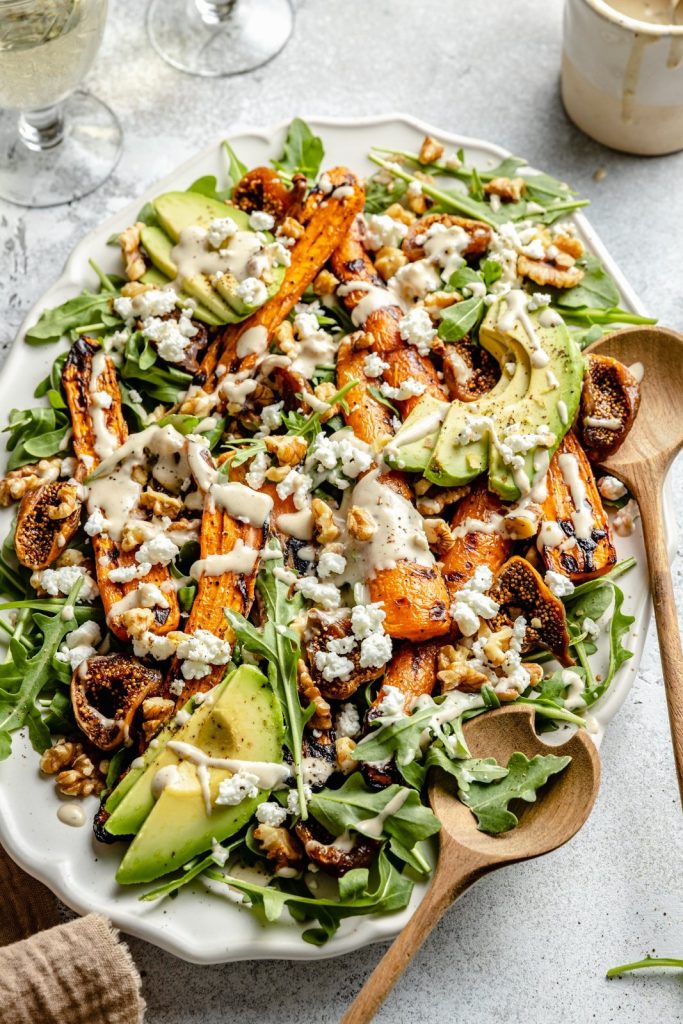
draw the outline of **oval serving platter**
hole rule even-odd
[[[410,905],[399,914],[347,919],[334,937],[320,949],[301,940],[299,925],[285,919],[264,929],[253,916],[199,883],[193,883],[175,900],[139,902],[142,887],[122,888],[113,881],[121,849],[97,844],[89,828],[71,829],[58,821],[54,786],[38,772],[38,758],[24,734],[15,736],[11,758],[0,764],[0,842],[19,865],[46,884],[62,901],[78,913],[103,912],[118,927],[193,963],[209,964],[256,958],[317,959],[342,955],[374,942],[390,940],[404,927],[427,887],[416,885]],[[45,308],[56,306],[86,287],[95,287],[96,278],[87,260],[94,258],[105,271],[116,271],[118,251],[107,246],[107,238],[134,221],[141,205],[162,191],[184,189],[200,176],[213,174],[221,181],[226,169],[218,141],[143,193],[80,241],[72,253],[59,280],[37,301],[25,320],[0,375],[0,407],[5,410],[31,403],[35,384],[45,376],[56,354],[55,347],[25,348],[22,335]],[[366,156],[371,145],[415,151],[425,133],[435,136],[455,149],[463,147],[468,162],[485,169],[494,166],[510,152],[487,142],[455,135],[400,114],[377,119],[343,120],[312,118],[308,123],[323,138],[326,152],[324,166],[343,163],[364,174],[374,169]],[[606,727],[623,702],[636,676],[651,612],[642,536],[638,528],[631,538],[616,538],[620,559],[634,554],[639,563],[624,580],[624,610],[636,617],[628,643],[635,656],[621,668],[608,692],[592,709],[593,739],[599,744]],[[266,131],[244,131],[229,140],[248,167],[267,162],[280,151],[286,128],[284,124]],[[572,215],[586,247],[598,256],[617,282],[623,308],[643,314],[643,306],[585,217],[579,213]],[[666,514],[669,537],[673,546],[673,506],[667,494]],[[12,513],[1,510],[0,531],[4,535]],[[85,809],[94,813],[98,802],[90,798]]]

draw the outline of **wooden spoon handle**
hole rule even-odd
[[[654,474],[645,473],[638,481],[634,492],[639,505],[647,556],[653,605],[656,621],[675,761],[681,799],[683,803],[683,657],[669,559],[664,530],[662,493],[661,484]]]
[[[371,1021],[393,987],[412,959],[452,902],[482,874],[485,869],[479,865],[478,870],[471,865],[462,865],[442,855],[430,888],[412,918],[383,957],[341,1020],[339,1024],[366,1024]]]

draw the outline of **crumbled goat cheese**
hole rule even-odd
[[[601,630],[598,624],[590,617],[586,617],[583,621],[582,626],[583,630],[592,641],[596,641],[600,637]]]
[[[486,595],[493,582],[493,574],[487,566],[479,566],[476,570],[474,576],[457,592],[456,597],[451,609],[453,617],[461,632],[465,636],[472,636],[478,631],[480,618],[489,619],[493,618],[499,609],[499,605],[491,598]]]
[[[317,651],[315,654],[315,661],[316,667],[326,681],[330,682],[337,679],[344,681],[349,678],[354,668],[354,663],[350,659],[328,651]]]
[[[108,579],[115,583],[125,583],[130,582],[135,579],[140,579],[148,575],[152,567],[150,562],[141,562],[140,564],[127,566],[123,566],[111,570],[108,574]]]
[[[67,634],[65,641],[56,655],[56,659],[64,663],[68,663],[73,672],[82,662],[97,654],[96,646],[101,640],[101,633],[99,625],[93,621],[89,621]]]
[[[365,236],[365,241],[368,247],[373,250],[378,250],[384,247],[398,248],[408,233],[408,227],[401,222],[385,214],[374,214],[367,217],[367,228]]]
[[[382,607],[381,602],[355,605],[352,609],[351,616],[352,630],[355,637],[362,640],[374,633],[383,630],[383,623],[386,617],[386,614]]]
[[[239,769],[235,774],[219,783],[219,789],[214,804],[221,806],[236,806],[246,799],[252,799],[258,796],[259,790],[259,777],[244,769]]]
[[[152,583],[142,583],[138,589],[138,598],[140,607],[147,608],[151,608],[158,607],[165,608],[169,607],[169,602],[158,586]]]
[[[97,536],[108,530],[109,522],[103,514],[99,507],[94,509],[84,524],[84,530],[87,535],[91,537]]]
[[[337,587],[332,584],[322,584],[314,577],[310,576],[306,576],[298,579],[295,584],[295,589],[299,591],[303,596],[306,599],[326,610],[334,610],[340,607],[341,601],[341,596]]]
[[[96,583],[82,566],[64,566],[57,569],[46,569],[32,575],[31,580],[32,585],[43,590],[49,595],[55,597],[68,594],[79,577],[83,577],[84,581],[79,592],[78,601],[91,602],[97,597],[99,592]]]
[[[145,319],[142,332],[143,336],[155,342],[158,354],[168,362],[176,363],[182,361],[191,338],[198,333],[198,329],[187,316],[181,315],[180,320],[171,319],[165,320],[155,317]]]
[[[290,814],[296,816],[300,814],[300,807],[298,791],[295,789],[291,789],[288,794],[287,801],[287,809]],[[313,793],[311,786],[304,782],[303,787],[304,796],[307,801],[312,797]]]
[[[428,355],[438,331],[433,327],[430,316],[424,307],[416,306],[407,313],[399,322],[399,329],[402,340],[416,347],[420,355]]]
[[[368,377],[373,378],[381,377],[385,369],[388,369],[389,364],[383,360],[379,354],[373,352],[365,357],[363,367],[364,374]]]
[[[292,469],[282,481],[277,484],[276,491],[279,498],[283,501],[292,494],[295,507],[300,510],[306,507],[309,503],[309,495],[312,484],[311,478],[298,470]]]
[[[422,395],[426,389],[426,384],[418,381],[413,378],[408,378],[397,388],[392,386],[385,382],[380,385],[380,392],[386,397],[392,400],[402,401],[412,397]]]
[[[598,489],[602,497],[609,501],[616,501],[625,496],[627,492],[625,485],[615,477],[607,475],[600,478],[597,483]]]
[[[545,575],[544,582],[553,595],[559,598],[565,597],[571,595],[575,588],[571,580],[562,574],[549,569]]]
[[[361,641],[360,666],[363,668],[380,668],[390,660],[392,652],[392,642],[391,637],[384,633],[374,633]]]
[[[265,801],[258,806],[255,813],[257,820],[262,824],[273,827],[277,827],[283,824],[287,816],[287,810],[279,804],[273,801]]]
[[[624,507],[618,512],[613,521],[614,528],[618,535],[625,537],[629,536],[634,532],[635,526],[635,521],[639,516],[639,510],[636,502],[631,498]]]
[[[175,696],[181,696],[185,688],[185,684],[183,680],[179,678],[174,678],[169,685],[169,692]]]
[[[320,473],[326,479],[343,489],[348,486],[348,479],[355,479],[370,468],[375,460],[370,447],[357,439],[350,433],[341,432],[330,436],[319,433],[307,456],[306,467],[309,471]]]
[[[341,708],[336,720],[336,733],[337,737],[342,737],[355,738],[360,734],[361,728],[360,716],[356,706],[350,703],[345,703]]]
[[[340,554],[329,551],[324,551],[320,556],[317,569],[319,577],[324,578],[343,573],[346,567],[346,558]]]
[[[249,223],[251,228],[256,231],[269,231],[274,227],[275,221],[273,216],[263,211],[253,211],[249,217]]]
[[[211,221],[207,230],[207,241],[210,246],[215,249],[220,249],[227,240],[231,238],[237,232],[237,223],[231,218],[227,217],[225,218],[217,218]]]
[[[320,757],[310,757],[303,757],[302,764],[304,783],[319,787],[324,785],[335,770],[335,763]]]
[[[271,461],[267,453],[262,451],[257,453],[255,457],[251,460],[250,467],[245,477],[246,483],[253,489],[258,490],[262,488],[265,482],[266,477],[265,475],[270,466]]]
[[[176,307],[178,300],[176,292],[170,289],[151,289],[131,298],[125,297],[120,297],[114,300],[113,307],[116,313],[123,319],[127,321],[137,318],[143,320],[149,317],[163,316],[172,312]]]
[[[260,419],[261,429],[258,433],[266,433],[278,428],[282,421],[282,413],[284,402],[282,401],[277,403],[269,405],[263,408],[260,415]]]
[[[337,654],[347,654],[354,650],[357,645],[357,639],[353,636],[338,637],[340,638],[330,639],[327,643],[327,650]]]
[[[538,292],[534,292],[532,296],[528,301],[528,307],[529,311],[534,311],[550,305],[551,301],[551,296],[547,294]]]
[[[248,306],[260,306],[264,304],[268,296],[266,285],[256,277],[247,277],[236,287],[236,296]]]
[[[162,661],[167,659],[175,653],[175,645],[166,636],[159,636],[147,630],[141,637],[133,640],[133,649],[136,657],[144,657],[149,654],[156,660]],[[171,684],[171,691],[178,695],[182,690],[184,684],[181,682],[179,691],[173,689],[173,684]]]
[[[163,533],[159,533],[158,535],[144,542],[136,552],[135,557],[137,561],[143,563],[148,562],[154,565],[158,564],[166,566],[175,559],[179,553],[179,549],[172,539]]]
[[[185,679],[199,679],[209,674],[212,665],[224,665],[229,662],[231,654],[231,647],[228,642],[219,638],[208,630],[198,629],[195,633],[182,640],[178,646],[176,652],[177,657],[182,661],[181,672]]]
[[[423,189],[422,182],[415,180],[410,182],[406,191],[406,194],[411,197],[416,197],[422,194]]]
[[[385,685],[383,689],[382,699],[376,709],[379,717],[386,718],[399,718],[404,715],[405,707],[405,694],[397,687],[390,685]]]

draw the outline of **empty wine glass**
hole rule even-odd
[[[280,52],[291,35],[294,15],[290,0],[156,0],[151,0],[147,13],[147,30],[153,46],[165,61],[180,70],[199,76],[216,77],[240,74],[264,65]]]
[[[107,14],[107,0],[0,0],[0,185],[0,197],[23,206],[44,207],[67,202],[89,193],[107,178],[115,166],[121,151],[121,126],[108,106],[88,93],[74,91],[92,65],[101,42]]]

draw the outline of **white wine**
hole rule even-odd
[[[0,107],[26,111],[46,109],[61,102],[76,88],[93,63],[103,35],[108,0],[0,0]]]

